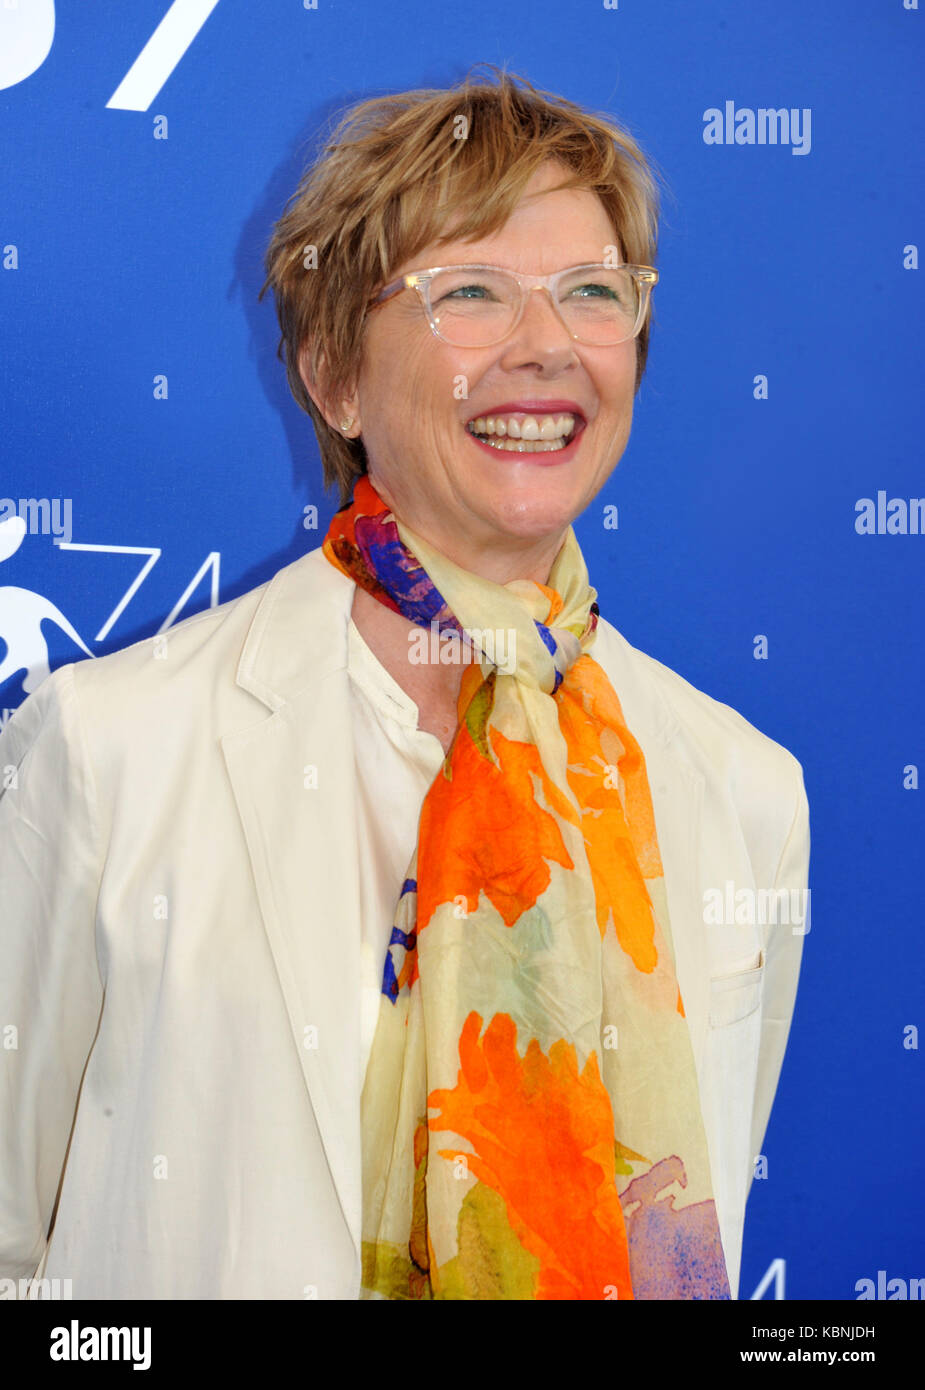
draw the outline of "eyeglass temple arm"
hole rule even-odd
[[[370,307],[376,307],[385,302],[396,294],[402,291],[408,284],[408,280],[416,277],[412,277],[405,275],[387,285],[374,299]]]

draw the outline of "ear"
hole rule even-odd
[[[311,369],[311,353],[307,344],[299,351],[299,374],[308,393],[330,427],[350,439],[357,437],[360,433],[358,393],[354,391],[335,395],[331,393],[327,377],[325,360],[322,352],[315,375]]]

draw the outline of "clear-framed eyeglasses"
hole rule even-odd
[[[591,263],[568,267],[546,276],[520,274],[498,267],[479,265],[438,267],[409,272],[383,288],[369,306],[374,309],[408,288],[417,292],[434,335],[450,345],[465,347],[490,347],[502,341],[517,327],[523,314],[528,293],[544,288],[570,336],[581,343],[612,347],[637,336],[646,320],[651,292],[659,277],[657,269],[643,265]]]

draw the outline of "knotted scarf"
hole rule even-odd
[[[322,548],[328,559],[378,600],[416,625],[431,660],[468,656],[458,696],[458,731],[421,808],[416,849],[400,889],[383,974],[380,1011],[362,1093],[363,1203],[362,1298],[403,1299],[724,1299],[729,1289],[713,1197],[694,1061],[674,964],[664,877],[644,759],[604,669],[589,655],[598,623],[596,595],[571,526],[544,584],[525,579],[499,585],[457,566],[398,520],[365,476],[356,483],[352,501],[334,516]]]

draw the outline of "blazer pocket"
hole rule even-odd
[[[711,978],[709,1022],[711,1028],[720,1028],[728,1026],[748,1017],[760,1008],[765,959],[762,950],[757,964],[744,970],[721,976]]]

